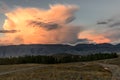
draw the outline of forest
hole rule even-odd
[[[77,62],[81,62],[90,61],[99,60],[106,59],[117,58],[118,56],[118,54],[116,53],[98,53],[94,54],[82,55],[75,55],[64,53],[57,55],[44,56],[46,55],[35,55],[37,56],[33,55],[29,56],[28,55],[16,57],[12,57],[0,58],[0,65],[16,64],[24,64],[31,63],[46,64],[55,64],[62,63]]]

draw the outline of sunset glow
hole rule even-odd
[[[7,19],[5,21],[3,26],[4,30],[16,30],[17,32],[11,34],[9,33],[5,33],[5,36],[1,38],[1,45],[2,43],[13,44],[52,44],[67,43],[71,42],[75,40],[77,40],[77,34],[79,33],[80,29],[80,27],[72,26],[67,24],[74,20],[74,13],[76,12],[77,8],[76,6],[68,5],[63,5],[57,4],[55,5],[50,5],[50,9],[46,10],[34,8],[22,8],[18,7],[17,9],[13,10],[12,11],[5,14],[7,17]]]
[[[102,43],[110,43],[111,41],[111,40],[107,38],[103,35],[93,34],[92,32],[88,31],[89,32],[84,32],[79,35],[80,40],[82,37],[82,39],[86,39],[90,40],[91,43],[99,43],[97,44]]]
[[[120,16],[115,14],[118,14],[117,9],[117,7],[109,5],[109,4],[102,0],[101,2],[104,3],[102,6],[97,4],[102,4],[93,0],[96,4],[92,3],[92,1],[83,1],[79,0],[75,1],[70,0],[66,1],[66,2],[62,0],[56,1],[42,1],[44,2],[29,0],[28,2],[27,0],[23,1],[11,1],[11,3],[10,4],[7,0],[5,1],[0,1],[0,15],[1,19],[0,38],[0,45],[8,45],[15,44],[13,45],[24,44],[61,44],[68,43],[66,44],[89,43],[112,43],[114,44],[119,43],[120,39],[120,35],[119,37],[120,31],[119,32],[120,28],[119,29],[120,23]],[[88,6],[86,6],[86,3],[89,3]],[[114,14],[111,12],[117,12]],[[108,6],[110,7],[106,7],[106,5]],[[65,2],[64,4],[62,3]],[[120,4],[115,4],[118,5]]]

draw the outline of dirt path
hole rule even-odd
[[[108,64],[98,63],[107,69],[112,72],[112,79],[110,80],[120,80],[120,67],[116,65]]]

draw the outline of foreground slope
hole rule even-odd
[[[119,60],[120,62],[120,57],[118,57],[118,58],[102,60],[95,61],[89,62],[80,62],[72,63],[56,64],[27,64],[11,65],[0,65],[0,80],[120,80],[120,65]]]
[[[26,68],[26,70],[21,69],[18,65],[19,69],[17,70],[12,70],[15,72],[6,73],[7,74],[3,74],[1,73],[4,73],[7,71],[4,69],[5,70],[0,73],[1,74],[0,76],[0,80],[94,80],[98,79],[105,80],[110,80],[112,76],[110,71],[109,70],[105,70],[102,66],[95,63],[71,63],[67,64],[63,64],[47,65],[48,66],[44,65],[36,65],[36,68],[35,66],[30,68]],[[7,66],[4,66],[4,68],[6,68],[9,66],[5,65]],[[12,66],[15,68],[16,68],[16,66]],[[25,66],[27,65],[22,65]]]

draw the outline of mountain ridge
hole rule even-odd
[[[112,45],[114,44],[105,43],[103,44],[78,44],[73,46],[65,44],[28,44],[14,45],[10,45],[0,46],[0,57],[4,57],[17,56],[32,55],[47,55],[56,54],[65,53],[84,55],[89,54],[93,53],[91,54],[98,53],[120,53],[120,44]]]

